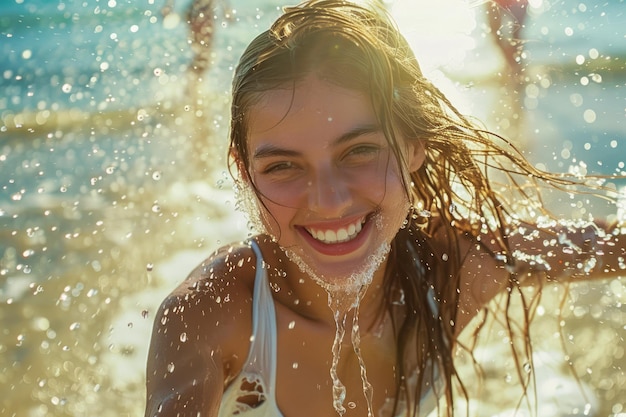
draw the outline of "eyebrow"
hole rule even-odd
[[[254,152],[253,159],[259,159],[271,157],[292,157],[300,155],[300,152],[275,146],[272,144],[265,144],[258,147]],[[343,144],[361,136],[380,132],[381,130],[380,126],[376,125],[364,125],[362,126],[358,126],[346,132],[334,140],[331,146],[335,146]]]

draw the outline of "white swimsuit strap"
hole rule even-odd
[[[267,383],[267,396],[269,401],[275,402],[277,347],[277,336],[275,308],[267,273],[267,269],[260,249],[254,240],[250,240],[252,248],[256,256],[256,270],[253,299],[252,322],[253,326],[252,339],[248,361],[250,367],[268,378]]]

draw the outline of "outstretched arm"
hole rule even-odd
[[[456,319],[457,333],[488,303],[507,286],[509,273],[513,272],[521,285],[531,285],[549,281],[559,281],[563,282],[586,279],[600,279],[621,276],[626,276],[626,234],[622,228],[582,222],[577,224],[561,224],[557,223],[539,226],[528,224],[522,224],[507,236],[510,251],[505,253],[493,234],[481,235],[479,239],[464,233],[460,240],[460,252],[466,254],[460,271],[459,308]]]

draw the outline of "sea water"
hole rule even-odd
[[[233,68],[245,44],[279,14],[280,0],[230,1],[237,17],[228,19],[218,8],[213,64],[202,85],[200,106],[185,94],[185,68],[191,57],[185,24],[164,26],[159,8],[166,2],[7,0],[0,3],[0,320],[0,383],[3,393],[0,409],[3,415],[114,416],[143,414],[145,357],[154,311],[165,295],[204,257],[217,246],[248,235],[246,221],[232,212],[235,205],[222,155],[228,126],[228,91]],[[624,1],[533,1],[525,35],[529,80],[519,96],[499,83],[500,58],[485,33],[480,2],[408,0],[387,3],[422,62],[424,71],[465,111],[485,119],[487,125],[501,132],[508,130],[508,98],[515,97],[524,110],[520,144],[536,166],[566,171],[574,169],[610,174],[624,172],[626,55]],[[624,414],[624,360],[623,349],[626,291],[620,279],[578,285],[558,330],[565,333],[570,355],[578,359],[574,371],[595,394],[595,415]],[[562,387],[561,398],[580,398],[579,392],[543,365],[541,377]],[[507,377],[486,362],[487,377],[506,398]],[[540,345],[555,336],[551,326],[540,324]],[[543,404],[554,404],[557,391],[541,390]],[[585,201],[562,205],[583,214],[589,209]],[[537,313],[551,319],[556,305],[546,304]],[[176,8],[182,16],[187,2],[177,2]],[[502,412],[503,402],[494,401],[497,412]],[[491,352],[497,352],[501,344],[493,343]]]

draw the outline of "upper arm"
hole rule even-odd
[[[439,226],[433,229],[431,235],[433,249],[439,259],[447,259],[442,262],[450,262],[451,257],[457,263],[451,267],[455,268],[446,274],[438,274],[439,280],[445,280],[456,279],[451,288],[449,282],[436,282],[437,287],[446,292],[450,298],[456,296],[456,300],[452,299],[440,307],[454,310],[445,318],[454,321],[454,333],[459,334],[468,323],[500,292],[505,288],[507,281],[507,274],[505,266],[496,260],[494,253],[499,245],[494,234],[482,234],[479,239],[472,235],[456,228]],[[457,253],[458,256],[450,257],[449,253]],[[447,304],[451,301],[456,301],[455,305]]]
[[[247,352],[251,330],[251,308],[250,275],[254,273],[249,262],[242,262],[241,267],[234,269],[230,261],[237,262],[247,254],[244,250],[208,260],[194,271],[182,285],[166,298],[159,309],[154,323],[148,357],[146,381],[147,395],[146,417],[157,415],[165,417],[186,416],[217,416],[226,381],[238,373]]]
[[[222,394],[224,375],[222,363],[222,353],[210,340],[201,324],[195,319],[189,316],[195,313],[183,299],[172,294],[161,306],[155,320],[147,363],[147,399],[146,416],[178,416],[217,415]]]
[[[481,241],[477,241],[472,235],[460,234],[459,247],[462,262],[459,271],[459,289],[458,308],[455,320],[455,328],[457,334],[499,293],[507,286],[507,271],[504,264],[495,259],[493,250],[487,249],[495,244],[489,234],[481,236]]]

